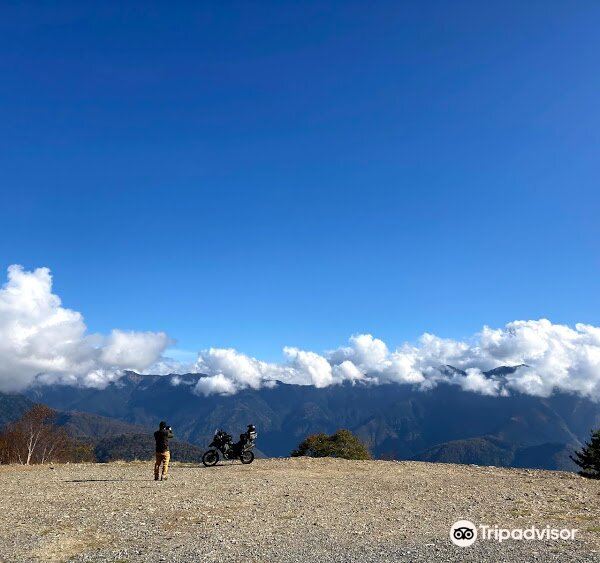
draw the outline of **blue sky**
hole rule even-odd
[[[82,312],[90,330],[107,333],[112,328],[167,331],[183,350],[229,345],[264,359],[278,358],[284,344],[319,350],[336,347],[354,333],[372,333],[394,346],[428,331],[455,338],[471,335],[486,324],[496,327],[513,320],[546,317],[557,323],[599,323],[599,256],[600,6],[594,2],[496,2],[494,7],[476,2],[303,2],[136,4],[63,2],[59,5],[2,3],[0,23],[0,255],[2,270],[12,263],[50,267],[63,305]]]

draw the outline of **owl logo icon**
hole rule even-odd
[[[473,544],[477,537],[477,529],[474,523],[467,520],[459,520],[453,524],[450,530],[450,540],[456,545],[460,547],[467,547]]]

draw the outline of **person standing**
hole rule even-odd
[[[154,480],[158,481],[160,476],[160,480],[168,480],[168,469],[170,460],[169,439],[173,438],[173,434],[172,429],[165,421],[161,421],[159,425],[159,429],[153,434],[156,442],[156,459],[154,469]],[[162,464],[162,474],[159,473]]]

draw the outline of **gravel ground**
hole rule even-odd
[[[151,463],[74,464],[30,467],[0,466],[0,561],[133,561],[204,562],[241,560],[291,562],[464,561],[600,561],[600,484],[569,473],[411,462],[353,461],[326,459],[257,460],[250,466],[226,463],[210,469],[173,463],[169,482],[153,482]],[[458,519],[507,528],[546,527],[579,529],[575,541],[504,541],[477,540],[470,548],[455,547],[449,540],[449,527]]]

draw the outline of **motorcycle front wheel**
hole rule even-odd
[[[254,459],[254,453],[251,451],[246,451],[241,454],[240,459],[242,464],[251,464]]]
[[[215,450],[207,450],[209,451],[205,452],[202,458],[202,461],[205,467],[208,467],[216,465],[216,464],[219,460],[219,453]]]

